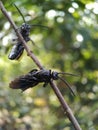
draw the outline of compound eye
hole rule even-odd
[[[26,28],[29,29],[32,27],[29,25],[28,24]]]
[[[24,28],[24,26],[21,26],[22,31]]]
[[[23,23],[21,27],[21,29],[25,29],[27,27],[26,23]]]
[[[55,80],[59,79],[58,78],[58,73],[56,72],[52,72],[52,78]]]

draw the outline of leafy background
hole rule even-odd
[[[98,130],[98,51],[97,53],[98,47],[98,1],[90,0],[44,0],[46,1],[38,0],[5,0],[7,1],[2,0],[9,14],[13,19],[19,28],[23,22],[23,21],[20,15],[12,4],[15,3],[21,10],[28,24],[41,24],[49,27],[49,29],[45,29],[37,27],[32,29],[30,35],[31,39],[37,44],[34,47],[29,41],[28,45],[38,58],[45,68],[58,71],[75,73],[76,74],[80,74],[80,76],[76,78],[76,77],[67,76],[66,79],[71,85],[76,94],[74,98],[64,84],[58,80],[57,82],[56,82],[65,99],[69,105],[83,130]],[[11,80],[20,75],[27,73],[34,68],[37,68],[33,61],[27,56],[25,51],[21,60],[17,61],[11,61],[8,59],[8,55],[13,44],[12,40],[15,36],[13,34],[13,30],[6,18],[3,15],[0,11],[0,72],[0,130],[39,130],[74,130],[73,126],[64,113],[58,100],[53,91],[49,85],[44,89],[41,84],[22,93],[20,90],[13,90],[9,88],[9,84]]]

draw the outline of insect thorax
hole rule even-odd
[[[58,72],[53,72],[50,70],[39,70],[36,75],[39,80],[40,78],[40,81],[45,82],[49,82],[51,79],[56,80],[58,79]]]
[[[23,36],[29,36],[31,27],[29,24],[25,23],[23,23],[20,28],[20,32],[22,35]]]

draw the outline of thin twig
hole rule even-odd
[[[70,108],[67,104],[58,88],[55,83],[51,80],[50,83],[51,86],[59,100],[64,110],[64,111],[69,119],[72,123],[75,129],[76,130],[82,130],[78,122],[74,116]],[[15,31],[18,37],[23,44],[25,48],[25,49],[27,52],[28,56],[30,56],[37,66],[41,69],[43,69],[43,66],[42,65],[32,51],[31,52],[27,45],[25,41],[21,35],[18,31],[18,30],[15,24],[11,18],[8,14],[1,1],[0,2],[0,8],[2,12],[8,20],[10,23],[12,27]]]
[[[61,103],[64,110],[64,111],[69,119],[72,123],[75,129],[78,130],[82,130],[80,126],[72,112],[66,101],[64,99],[61,93],[56,85],[57,84],[53,84],[55,83],[51,81],[50,84],[52,87],[60,102]]]

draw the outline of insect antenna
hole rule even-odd
[[[15,3],[12,4],[14,5],[21,16],[24,22],[25,24],[26,22],[26,21],[22,13],[18,7],[17,7]],[[36,26],[44,28],[49,29],[49,27],[42,25],[38,24],[34,24],[29,26],[33,27],[31,26],[35,27],[33,26],[37,27]]]
[[[38,24],[34,24],[29,26],[36,27],[41,27],[47,29],[49,29],[49,27],[42,25]]]
[[[57,74],[60,74],[65,75],[63,74],[67,75],[74,76],[78,77],[79,75],[78,74],[74,74],[65,72],[60,72]]]
[[[26,23],[25,19],[22,13],[18,7],[17,7],[15,3],[12,4],[14,5],[21,16],[24,22],[25,23]]]
[[[59,76],[58,77],[59,79],[64,82],[71,92],[75,97],[75,94],[70,86],[68,82]]]

